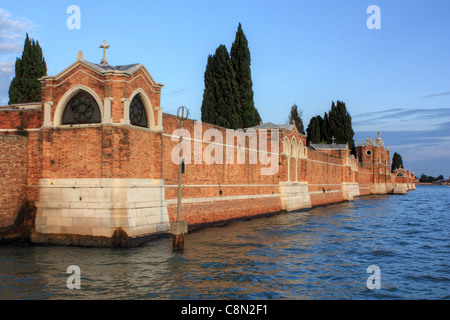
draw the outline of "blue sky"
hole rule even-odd
[[[306,127],[311,117],[328,111],[332,100],[344,101],[352,117],[356,141],[362,141],[368,136],[376,137],[378,130],[391,151],[401,153],[405,165],[417,174],[450,177],[450,1],[315,0],[305,1],[296,0],[274,1],[257,0],[221,1],[206,0],[174,1],[46,1],[2,0],[0,7],[0,104],[7,104],[9,84],[14,74],[14,60],[21,55],[26,31],[41,44],[50,76],[56,74],[75,61],[78,50],[83,50],[85,60],[99,64],[103,53],[99,46],[105,39],[111,47],[107,51],[108,62],[113,65],[143,63],[156,81],[164,84],[161,103],[165,112],[173,113],[183,104],[191,110],[191,118],[201,120],[200,110],[204,86],[203,79],[207,58],[222,43],[230,50],[239,21],[247,37],[251,53],[254,96],[255,104],[264,122],[285,123],[292,105],[297,104],[303,112],[302,118]],[[365,12],[370,5],[377,5],[380,9],[381,29],[368,29],[365,22],[372,14]],[[71,15],[66,12],[69,5],[77,5],[81,10],[80,29],[69,29],[66,24]]]

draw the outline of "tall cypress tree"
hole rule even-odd
[[[254,126],[259,124],[261,120],[260,116],[254,105],[254,95],[252,87],[251,67],[251,61],[250,52],[247,39],[243,31],[240,23],[239,23],[235,38],[230,51],[230,55],[233,68],[236,74],[236,79],[239,95],[239,111],[242,121],[243,128]]]
[[[391,169],[392,172],[397,169],[402,168],[403,168],[403,163],[401,155],[397,153],[394,153],[392,160]]]
[[[306,130],[307,134],[307,144],[309,145],[310,141],[312,143],[320,143],[321,141],[321,130],[320,123],[324,120],[318,115],[311,119],[308,126]]]
[[[232,66],[230,57],[226,48],[224,45],[220,45],[213,56],[208,56],[208,63],[205,72],[205,86],[202,105],[201,109],[202,113],[202,121],[224,127],[233,129],[242,128],[242,123],[239,112],[239,106],[238,89],[236,81],[236,75]]]
[[[321,135],[320,141],[324,143],[329,143],[331,142],[329,124],[328,115],[325,111],[323,119],[320,123],[320,137]]]
[[[204,75],[204,81],[205,87],[203,95],[203,100],[201,108],[201,118],[202,122],[212,123],[218,118],[218,114],[216,108],[216,102],[214,92],[215,92],[214,87],[213,62],[213,55],[209,55],[208,58],[206,68]]]
[[[306,133],[304,131],[304,126],[301,117],[302,111],[301,113],[301,110],[299,114],[297,105],[294,104],[291,108],[291,111],[289,117],[289,123],[293,123],[291,122],[294,121],[297,128],[300,133],[302,134]]]
[[[337,100],[335,105],[333,101],[328,116],[329,123],[330,137],[334,137],[336,143],[344,144],[348,143],[350,149],[352,154],[356,153],[355,143],[353,137],[354,137],[354,133],[351,122],[351,117],[347,110],[344,102]]]
[[[27,32],[24,44],[24,49],[21,58],[16,58],[15,69],[15,76],[12,80],[9,89],[9,104],[36,102],[41,101],[41,84],[38,79],[46,75],[47,71],[46,63],[40,46],[38,41],[30,40]]]

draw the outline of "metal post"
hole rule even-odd
[[[181,133],[180,138],[180,149],[179,156],[180,160],[178,174],[178,190],[177,209],[177,221],[181,221],[181,202],[182,174],[182,164],[183,150],[182,146],[183,140],[183,136]],[[181,132],[182,132],[184,121],[185,120],[181,120],[180,131]]]
[[[178,109],[177,116],[180,121],[180,149],[179,158],[180,160],[178,174],[178,188],[177,211],[177,221],[171,223],[171,232],[173,235],[173,251],[182,251],[184,248],[184,236],[187,232],[187,221],[181,221],[181,206],[182,188],[182,184],[183,148],[182,149],[183,138],[182,131],[184,123],[184,120],[186,120],[189,114],[188,108],[182,106]],[[181,110],[181,115],[179,114]]]

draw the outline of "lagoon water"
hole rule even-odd
[[[162,238],[148,243],[141,247],[128,249],[60,247],[56,246],[6,245],[0,246],[0,299],[256,299],[315,299],[450,299],[450,188],[443,186],[417,186],[416,190],[404,195],[365,196],[354,201],[314,208],[308,211],[282,213],[270,217],[230,223],[226,226],[202,229],[186,235],[184,253],[172,253],[171,238]],[[66,283],[70,275],[65,273],[69,265],[78,265],[81,271],[79,290],[68,290]],[[366,271],[371,264],[380,268],[380,289],[369,289],[366,283],[371,274]]]

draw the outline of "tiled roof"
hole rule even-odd
[[[310,144],[311,147],[316,150],[347,150],[348,148],[347,144]]]
[[[254,126],[250,128],[257,129],[284,129],[288,131],[291,131],[294,127],[294,125],[292,124],[274,124],[270,122],[268,122],[255,126]]]
[[[89,66],[102,73],[107,73],[111,72],[118,73],[125,73],[129,75],[135,73],[138,69],[142,67],[143,65],[138,63],[134,64],[126,65],[112,66],[108,64],[107,65],[97,64],[92,63],[85,60],[81,61],[88,66]]]

